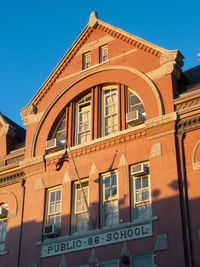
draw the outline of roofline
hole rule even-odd
[[[37,92],[34,96],[26,106],[20,110],[21,112],[27,108],[28,106],[32,104],[39,95],[41,92],[51,79],[58,70],[68,56],[71,52],[82,37],[89,28],[89,27],[87,24],[86,26],[83,30],[79,35],[75,41],[71,46],[64,56],[62,58],[60,61],[48,77]]]
[[[179,53],[182,58],[184,58],[184,57],[180,52],[178,49],[174,50],[168,50],[152,43],[134,35],[123,30],[110,24],[98,19],[98,14],[94,11],[90,14],[90,18],[88,23],[72,45],[55,68],[48,77],[34,96],[31,100],[25,107],[20,110],[22,114],[24,110],[35,101],[45,87],[51,79],[56,73],[65,60],[71,52],[76,46],[77,44],[84,35],[86,31],[90,28],[94,28],[99,24],[118,32],[141,43],[158,51],[164,54],[165,53]]]

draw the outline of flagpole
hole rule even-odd
[[[66,141],[67,147],[69,149],[70,155],[71,156],[74,167],[74,169],[75,169],[79,184],[80,184],[80,186],[83,196],[87,209],[89,216],[92,226],[93,230],[94,229],[96,224],[95,219],[94,221],[89,207],[87,201],[84,190],[83,189],[81,181],[79,175],[74,159],[69,145],[66,137]]]

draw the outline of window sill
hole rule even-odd
[[[98,139],[91,140],[86,143],[78,145],[77,145],[70,147],[71,151],[73,151],[77,149],[83,148],[87,146],[99,143],[103,141],[105,141],[116,137],[123,136],[125,134],[139,130],[145,128],[145,123],[138,125],[134,127],[129,128],[122,131],[119,131],[115,133],[111,134],[107,136],[96,138]],[[61,150],[59,151],[45,155],[45,159],[46,159],[63,154],[65,150]]]
[[[89,68],[83,69],[79,72],[82,73],[86,71],[90,70],[96,67],[100,66],[109,62],[110,62],[109,58],[108,60],[102,62],[91,66]]]
[[[158,216],[152,216],[154,217],[149,217],[132,221],[133,222],[119,223],[119,224],[107,227],[105,227],[101,229],[90,230],[86,232],[79,233],[75,233],[71,235],[67,236],[62,236],[51,239],[46,240],[37,242],[37,245],[49,245],[55,243],[55,242],[68,241],[75,239],[87,237],[91,236],[105,233],[109,231],[119,230],[127,228],[132,227],[138,226],[142,224],[150,223],[153,221],[158,220]]]
[[[9,254],[8,253],[8,251],[7,250],[4,250],[0,251],[0,256],[5,255]]]

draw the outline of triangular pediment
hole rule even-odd
[[[65,76],[73,77],[80,73],[81,69],[77,70],[73,67],[70,67],[75,57],[80,56],[84,53],[91,50],[113,41],[116,40],[120,40],[120,42],[123,42],[123,46],[130,46],[126,53],[124,55],[130,54],[136,50],[141,50],[149,54],[160,57],[162,55],[167,53],[176,54],[178,53],[177,50],[170,51],[168,50],[153,44],[145,40],[127,32],[118,28],[98,19],[96,12],[92,12],[88,23],[81,33],[67,52],[54,70],[50,75],[34,97],[27,106],[23,109],[21,113],[22,117],[28,107],[32,105],[36,107],[41,100],[45,96],[50,89],[58,80],[62,80]]]

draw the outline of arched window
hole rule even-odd
[[[135,91],[125,85],[115,84],[101,84],[92,88],[88,88],[83,97],[83,91],[81,97],[72,99],[70,103],[66,103],[66,107],[63,110],[62,116],[59,121],[57,118],[54,124],[53,124],[49,139],[46,144],[46,152],[51,153],[64,148],[65,140],[67,135],[69,145],[74,146],[82,144],[87,144],[94,138],[109,136],[127,128],[136,126],[145,122],[146,118],[146,113],[142,101]],[[65,133],[67,129],[68,133]]]
[[[128,108],[128,113],[134,111],[134,110],[138,110],[145,118],[146,116],[146,115],[143,103],[142,102],[139,97],[132,89],[128,88],[127,100]]]
[[[0,251],[4,250],[5,248],[6,235],[7,227],[7,223],[8,209],[8,205],[6,204],[1,204],[0,207]]]
[[[132,127],[137,125],[140,124],[144,123],[144,122],[146,119],[146,114],[143,103],[139,97],[132,89],[128,88],[127,91],[127,105],[126,122],[128,123],[128,127]]]
[[[59,121],[57,125],[58,126],[56,126],[51,139],[55,138],[62,143],[65,143],[65,137],[66,133],[65,135],[66,123],[65,114],[64,114]]]

